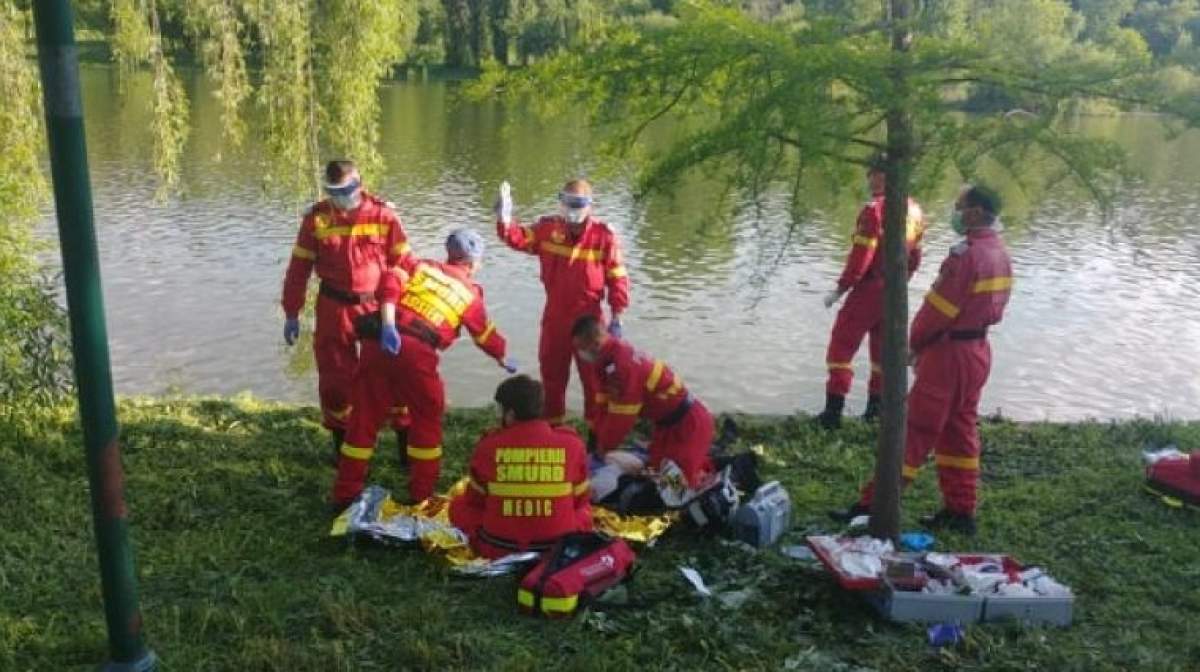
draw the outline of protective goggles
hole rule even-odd
[[[563,193],[559,193],[559,200],[561,204],[570,209],[582,209],[592,205],[592,200],[591,196]]]
[[[359,188],[361,183],[359,179],[355,179],[345,185],[339,186],[326,184],[322,187],[328,195],[338,197],[350,197]]]

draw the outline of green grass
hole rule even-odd
[[[754,553],[732,544],[673,532],[640,556],[641,571],[628,590],[633,605],[554,624],[515,615],[515,579],[462,580],[422,553],[329,540],[324,500],[331,479],[326,438],[312,409],[237,400],[130,400],[121,404],[127,482],[146,633],[167,670],[636,670],[785,669],[810,670],[1200,670],[1200,513],[1167,509],[1140,491],[1139,449],[1144,442],[1174,441],[1187,448],[1200,445],[1199,424],[991,424],[986,427],[980,535],[973,540],[941,535],[941,549],[1004,551],[1043,565],[1077,591],[1074,627],[1060,631],[1004,625],[973,626],[963,647],[939,651],[927,647],[922,627],[887,624],[820,572],[770,550]],[[0,670],[85,670],[105,658],[105,640],[85,474],[74,410],[63,407],[17,425],[0,424],[0,491],[5,509],[0,530]],[[848,502],[871,466],[874,430],[855,422],[839,433],[819,433],[797,420],[746,420],[742,443],[766,445],[765,475],[785,481],[795,503],[796,524],[785,543],[798,543],[806,531],[829,530],[823,511]],[[473,441],[491,418],[486,412],[462,411],[448,417],[443,486],[458,476]],[[737,609],[695,596],[677,572],[680,564],[694,566],[717,591],[749,590],[752,598]],[[906,527],[937,504],[936,481],[929,469],[905,499]],[[404,485],[390,434],[382,437],[373,480],[395,489]]]

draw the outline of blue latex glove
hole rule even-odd
[[[919,532],[909,532],[900,535],[900,539],[901,545],[905,550],[917,552],[925,551],[933,547],[935,543],[935,538],[930,534]]]
[[[610,336],[619,339],[623,337],[623,330],[619,318],[614,317],[611,321],[608,327],[608,332]]]
[[[514,358],[510,357],[506,357],[500,365],[510,374],[516,374],[519,368],[518,363]]]
[[[394,356],[399,353],[401,346],[401,337],[394,323],[382,325],[380,340],[381,346],[384,351]]]
[[[300,329],[299,319],[286,319],[283,334],[285,342],[290,346],[294,344],[299,337]]]

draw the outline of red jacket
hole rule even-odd
[[[639,415],[652,422],[662,421],[676,411],[689,395],[680,378],[660,360],[656,360],[636,350],[627,341],[610,337],[602,347],[598,359],[594,364],[606,399],[606,406],[595,427],[598,448],[602,451],[616,449],[633,428]]]
[[[481,528],[489,535],[524,546],[531,543],[551,541],[568,533],[593,529],[586,452],[583,444],[572,428],[553,427],[543,419],[518,423],[486,434],[477,444],[470,462],[470,481],[465,494],[468,506],[481,512]]]
[[[936,342],[950,331],[980,331],[1001,321],[1012,287],[1012,267],[1009,255],[998,233],[991,229],[972,229],[965,240],[952,247],[949,255],[942,265],[938,276],[913,322],[910,334],[910,348],[915,353]]]
[[[559,216],[545,216],[531,226],[520,226],[518,222],[508,226],[497,221],[497,234],[509,247],[540,257],[541,279],[547,294],[544,315],[561,315],[572,321],[582,315],[594,312],[607,292],[608,303],[614,313],[622,313],[629,306],[629,284],[616,234],[602,221],[589,217],[579,238],[573,240],[565,219]]]
[[[344,292],[362,294],[375,292],[385,271],[396,267],[407,269],[415,259],[399,218],[383,200],[363,192],[361,206],[349,213],[336,210],[328,200],[317,202],[303,219],[284,280],[282,307],[289,318],[296,318],[304,306],[308,279],[314,269],[321,280]]]
[[[468,269],[463,265],[420,259],[411,264],[412,276],[407,278],[404,273],[388,273],[383,279],[378,294],[379,301],[396,304],[396,323],[402,333],[423,335],[428,344],[441,350],[448,349],[457,339],[461,328],[465,327],[479,348],[501,363],[506,356],[506,340],[487,315],[482,287],[470,277]]]
[[[884,279],[883,268],[884,254],[877,254],[883,233],[883,217],[885,200],[882,195],[877,195],[862,208],[858,217],[850,251],[842,274],[838,281],[839,289],[846,291],[866,282],[875,282],[881,287]],[[921,264],[921,243],[926,226],[921,208],[916,202],[910,199],[908,206],[906,245],[909,254],[908,273],[910,279]]]

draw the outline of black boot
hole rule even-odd
[[[733,418],[727,416],[722,419],[720,432],[712,448],[711,452],[714,456],[723,454],[737,441],[739,430],[737,423]]]
[[[331,436],[332,456],[331,461],[334,466],[338,465],[345,432],[341,429],[331,429]]]
[[[408,440],[408,429],[395,429],[394,431],[397,443],[399,463],[403,468],[407,468],[409,463],[407,450]]]
[[[827,430],[831,430],[840,428],[842,415],[845,403],[845,397],[842,395],[831,394],[827,393],[825,409],[815,418],[818,425]]]
[[[870,515],[870,508],[856,501],[855,503],[844,509],[836,510],[832,510],[828,512],[829,517],[837,522],[848,523],[854,519],[862,515]]]
[[[946,529],[968,536],[974,536],[978,530],[975,517],[967,514],[956,513],[943,509],[932,515],[922,516],[920,520],[921,525],[931,530]]]
[[[865,422],[871,422],[875,421],[879,418],[881,410],[881,395],[873,394],[869,395],[867,405],[862,417]]]

